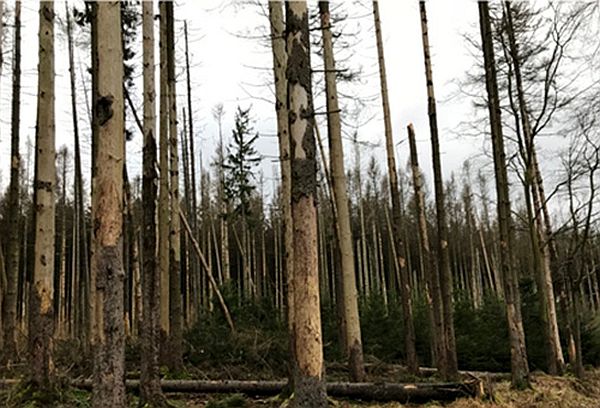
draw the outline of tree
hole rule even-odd
[[[484,58],[486,86],[488,97],[488,107],[490,119],[496,186],[498,219],[500,240],[500,258],[506,305],[511,352],[511,361],[512,383],[513,387],[521,388],[529,385],[529,372],[521,310],[520,294],[517,275],[512,263],[512,232],[511,209],[505,151],[502,133],[501,114],[496,73],[496,65],[494,53],[488,3],[480,0],[479,5],[480,28]]]
[[[177,122],[175,62],[174,6],[172,1],[168,1],[166,5],[167,31],[167,77],[169,117],[169,146],[170,162],[169,166],[170,190],[170,213],[171,219],[169,235],[169,353],[167,362],[171,370],[176,371],[181,370],[183,363],[182,359],[183,349],[183,325],[182,312],[180,256],[180,228],[179,177],[178,141]]]
[[[159,166],[160,170],[159,183],[158,221],[159,247],[158,251],[160,275],[160,306],[161,356],[165,355],[166,340],[169,334],[169,232],[170,225],[169,174],[169,107],[167,77],[167,20],[166,1],[161,1],[159,5],[160,13],[160,35],[159,39],[160,57],[160,93],[159,110],[160,114],[159,125]]]
[[[527,204],[533,203],[533,208],[529,211],[531,220],[530,225],[536,270],[538,277],[538,287],[542,309],[542,320],[546,333],[545,338],[547,345],[546,349],[548,365],[548,369],[551,374],[560,374],[564,369],[564,360],[559,336],[555,302],[554,297],[554,289],[551,272],[551,244],[549,240],[547,225],[542,223],[544,215],[542,207],[546,205],[543,201],[539,172],[536,168],[534,137],[524,92],[518,47],[515,37],[511,6],[510,2],[504,2],[505,8],[504,12],[506,23],[506,29],[509,39],[509,46],[517,91],[517,97],[526,153],[525,187],[528,191],[526,196]]]
[[[123,80],[123,65],[113,63],[123,59],[121,28],[120,2],[97,2],[96,24],[98,32],[103,34],[97,37],[97,54],[98,60],[97,71],[93,72],[97,77],[98,91],[94,114],[98,129],[96,155],[96,187],[93,191],[97,205],[94,215],[94,240],[96,247],[94,270],[96,274],[95,303],[95,323],[97,330],[94,334],[94,381],[93,406],[97,408],[104,407],[121,407],[125,405],[125,388],[124,384],[125,366],[125,340],[123,320],[123,293],[124,271],[122,258],[123,208],[124,125]]]
[[[238,106],[235,116],[235,124],[232,133],[232,140],[227,149],[224,166],[225,174],[225,194],[228,204],[233,205],[234,214],[241,217],[242,235],[241,241],[234,229],[234,235],[238,244],[242,260],[242,278],[240,282],[243,289],[243,294],[254,293],[256,288],[251,276],[249,237],[249,229],[248,218],[251,212],[251,197],[257,186],[253,181],[254,177],[253,170],[259,163],[261,159],[254,146],[259,134],[255,134],[251,124],[250,108],[244,110]]]
[[[344,163],[341,122],[336,83],[336,73],[329,7],[329,1],[320,1],[319,5],[323,42],[323,54],[325,74],[328,127],[328,136],[330,151],[330,165],[337,217],[336,222],[336,233],[341,256],[342,292],[344,305],[343,309],[346,332],[344,338],[346,342],[345,349],[348,358],[351,377],[353,381],[363,381],[365,375],[358,305],[358,296],[356,287],[353,245]]]
[[[20,112],[21,104],[20,100],[21,66],[21,1],[15,3],[14,30],[14,47],[13,52],[14,56],[13,69],[11,116],[11,157],[10,178],[8,196],[8,211],[9,233],[6,258],[6,292],[2,299],[3,303],[2,311],[3,335],[3,351],[2,358],[3,362],[15,361],[18,357],[18,351],[16,341],[17,329],[16,325],[17,305],[17,292],[19,268],[19,218],[20,198],[19,200],[21,160],[19,152],[20,136]]]
[[[401,229],[401,218],[400,197],[398,187],[398,180],[396,168],[390,109],[388,95],[386,71],[378,1],[374,0],[373,9],[379,68],[386,148],[389,184],[392,204],[392,224],[395,256],[399,270],[405,338],[405,346],[407,365],[411,373],[418,373],[418,365],[415,342],[415,335],[413,317],[410,282],[406,265],[404,245]]]
[[[328,407],[323,376],[323,348],[321,330],[318,266],[316,195],[316,146],[313,132],[314,126],[314,114],[312,98],[309,31],[307,3],[303,1],[286,3],[286,48],[288,56],[287,78],[288,86],[287,106],[289,111],[290,148],[292,152],[291,161],[291,191],[294,244],[294,314],[292,343],[294,350],[291,356],[294,360],[294,407]]]
[[[425,1],[420,1],[421,24],[428,102],[428,114],[432,149],[436,213],[437,219],[437,238],[438,272],[440,285],[443,315],[444,338],[443,336],[446,367],[443,371],[446,378],[453,378],[458,375],[458,371],[454,330],[453,305],[453,282],[450,261],[448,235],[448,227],[446,217],[446,209],[441,164],[437,119],[436,104],[434,92],[431,63]]]
[[[427,229],[426,208],[425,199],[423,189],[423,179],[418,161],[418,155],[414,128],[411,123],[407,128],[409,142],[411,166],[415,199],[415,207],[416,211],[419,235],[419,243],[422,259],[422,265],[427,284],[426,287],[426,294],[431,310],[432,341],[436,366],[442,373],[445,370],[447,357],[444,338],[445,338],[443,308],[440,288],[439,275],[436,270],[435,258],[431,251]]]
[[[143,183],[142,188],[143,216],[143,251],[142,285],[143,297],[141,332],[141,374],[140,391],[142,403],[157,406],[163,405],[164,399],[161,392],[159,372],[160,322],[160,269],[157,261],[158,249],[157,224],[157,192],[158,188],[156,130],[156,102],[154,56],[154,25],[153,2],[142,2],[144,109]]]
[[[43,390],[48,389],[53,381],[53,360],[54,311],[53,304],[55,240],[55,207],[56,167],[54,98],[54,1],[42,1],[39,8],[39,53],[38,76],[38,98],[36,136],[36,151],[34,197],[35,220],[33,283],[30,296],[29,327],[30,367],[34,386]]]

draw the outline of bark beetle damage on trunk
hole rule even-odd
[[[292,201],[297,201],[303,196],[316,197],[316,172],[317,168],[316,155],[316,147],[312,124],[314,120],[312,102],[310,97],[311,87],[310,66],[305,66],[309,60],[308,49],[309,38],[303,27],[308,24],[308,17],[306,13],[302,18],[298,18],[292,13],[287,13],[286,18],[287,30],[301,34],[293,42],[292,49],[288,51],[288,62],[286,74],[290,88],[298,85],[302,87],[304,92],[304,103],[299,116],[295,112],[289,111],[289,127],[304,126],[303,138],[295,138],[292,131],[291,144],[292,160]]]

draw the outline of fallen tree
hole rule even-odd
[[[363,383],[333,382],[327,383],[327,392],[329,396],[361,400],[409,402],[414,403],[423,403],[431,401],[450,401],[465,397],[481,397],[483,393],[482,382],[474,379],[469,381],[453,383]],[[161,380],[162,390],[167,393],[184,393],[205,394],[216,393],[229,394],[238,393],[250,396],[273,396],[281,393],[287,385],[287,381],[254,381],[220,380],[215,381],[205,380]],[[89,379],[78,379],[70,381],[73,387],[89,390],[93,389],[93,381]],[[135,392],[139,391],[139,380],[129,379],[125,381],[127,390]],[[0,389],[5,389],[17,385],[19,380],[4,379],[0,381]]]

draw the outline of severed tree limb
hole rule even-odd
[[[215,292],[228,324],[232,332],[235,332],[235,327],[227,306],[223,297],[214,278],[206,260],[200,248],[198,243],[193,235],[191,228],[182,210],[180,208],[179,213],[180,217],[197,254],[200,259],[207,276],[209,280],[211,286]]]

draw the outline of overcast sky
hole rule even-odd
[[[264,158],[262,164],[268,184],[273,185],[273,170],[276,166],[277,144],[272,89],[272,55],[259,35],[267,33],[266,0],[261,0],[263,7],[224,0],[187,1],[178,0],[176,6],[179,110],[185,107],[186,98],[183,65],[183,19],[187,20],[190,36],[192,91],[196,145],[205,168],[213,157],[218,133],[211,111],[216,104],[223,103],[226,111],[223,126],[225,137],[230,137],[234,111],[237,105],[244,107],[251,105],[256,128],[260,135],[257,147]],[[458,92],[457,82],[463,80],[474,65],[473,51],[463,37],[464,33],[479,39],[477,4],[472,0],[428,0],[429,29],[435,89],[437,97],[443,172],[446,177],[459,170],[466,159],[473,159],[476,168],[489,166],[489,160],[483,157],[485,139],[483,134],[476,136],[461,134],[461,124],[473,116],[472,100]],[[421,163],[427,178],[431,181],[431,163],[422,44],[417,1],[381,0],[380,5],[393,127],[399,168],[404,170],[408,154],[405,128],[411,121],[415,126]],[[379,96],[379,84],[371,2],[337,2],[349,17],[343,28],[352,35],[348,39],[352,49],[339,52],[340,65],[361,70],[361,81],[356,84],[340,86],[340,91],[351,96],[341,99],[349,109],[343,114],[346,136],[356,131],[361,142],[362,167],[366,169],[367,158],[372,154],[378,158],[384,172],[383,124]],[[37,82],[37,0],[24,1],[22,11],[23,39],[21,127],[22,155],[26,157],[28,139],[34,141]],[[72,146],[72,131],[66,41],[62,28],[56,28],[56,82],[57,146]],[[8,180],[10,127],[10,52],[12,47],[7,38],[3,50],[5,59],[0,86],[0,185],[6,186]],[[86,76],[85,87],[89,91],[89,82],[87,78],[88,52],[82,45],[76,52],[76,71],[78,78],[78,110],[82,134],[85,165],[89,164],[89,118],[82,75]],[[127,165],[132,178],[140,171],[142,138],[133,123],[129,126],[137,132],[128,145]],[[141,113],[141,55],[135,71],[137,87],[134,96]],[[347,168],[354,162],[353,146],[346,140],[345,149]],[[349,114],[349,110],[357,105],[353,99],[358,99],[364,103],[358,116]],[[55,1],[58,17],[64,19],[64,2]],[[317,56],[313,56],[313,68],[323,64]],[[84,43],[86,36],[77,28],[78,40]],[[6,2],[12,18],[13,1]],[[321,97],[317,95],[315,105],[322,108]],[[326,136],[326,124],[321,122],[322,135]],[[311,11],[316,13],[316,2],[310,2]]]

